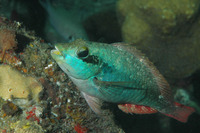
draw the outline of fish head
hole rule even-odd
[[[70,43],[60,44],[55,45],[55,50],[53,50],[51,51],[51,55],[56,62],[57,62],[60,67],[67,75],[77,79],[82,79],[84,80],[94,76],[99,73],[100,69],[100,64],[101,64],[97,57],[91,54],[92,48],[93,47],[89,45],[84,41],[80,39]]]

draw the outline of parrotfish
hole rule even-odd
[[[195,111],[192,107],[185,106],[175,102],[173,98],[172,92],[170,86],[163,76],[159,72],[153,64],[138,50],[134,47],[128,44],[122,43],[117,43],[111,44],[92,42],[82,40],[78,39],[73,42],[65,44],[55,44],[55,50],[50,51],[53,58],[58,64],[63,71],[68,75],[73,82],[79,89],[83,95],[87,102],[94,112],[100,115],[102,111],[101,108],[102,101],[118,104],[119,109],[127,113],[148,114],[158,112],[182,122],[187,122],[188,117]]]
[[[49,20],[52,25],[55,29],[67,42],[72,41],[78,38],[87,39],[88,39],[86,32],[82,24],[82,22],[79,13],[76,12],[72,10],[68,10],[68,11],[62,7],[57,7],[57,8],[52,6],[50,2],[50,0],[39,0],[40,3],[47,12],[49,17]]]

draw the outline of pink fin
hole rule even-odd
[[[123,112],[128,113],[143,114],[150,114],[158,112],[158,111],[150,107],[141,105],[127,104],[119,104],[118,106],[119,110],[120,108]]]
[[[101,109],[102,103],[102,101],[101,100],[97,98],[86,94],[87,93],[81,92],[86,100],[86,101],[90,107],[96,114],[101,115],[102,111]]]
[[[165,115],[173,118],[181,122],[185,122],[183,123],[187,122],[189,116],[194,112],[195,112],[195,109],[191,107],[186,106],[179,103],[176,103],[175,101],[175,106],[173,110],[174,110],[173,113],[168,114],[162,113]]]

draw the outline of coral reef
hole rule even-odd
[[[200,2],[197,0],[188,1],[186,0],[166,0],[162,1],[154,0],[149,1],[143,0],[138,1],[136,0],[119,0],[117,4],[117,9],[120,20],[122,24],[122,36],[124,41],[127,42],[132,43],[144,52],[154,63],[158,68],[164,76],[170,79],[176,79],[183,78],[189,76],[197,70],[200,66],[199,61],[200,63],[200,49],[199,40],[200,36],[199,31],[200,24],[199,9]]]
[[[51,44],[44,43],[44,41],[37,37],[31,32],[27,31],[19,26],[14,29],[16,36],[20,36],[20,38],[16,38],[18,43],[18,49],[15,49],[5,52],[4,59],[0,67],[0,87],[1,91],[0,96],[0,108],[2,109],[0,113],[0,131],[13,132],[28,132],[32,133],[39,132],[106,132],[124,132],[119,126],[115,124],[112,111],[106,110],[107,114],[105,117],[99,117],[90,109],[85,101],[82,97],[77,89],[64,73],[60,69],[51,57],[49,52],[52,48]],[[0,55],[2,55],[4,51],[0,51]]]
[[[0,49],[0,61],[3,63],[11,65],[11,66],[20,68],[20,67],[22,63],[20,59],[18,58],[16,53],[12,51],[5,51],[5,54],[2,49],[1,51]]]
[[[18,121],[16,122],[11,124],[11,129],[13,129],[13,132],[18,133],[44,133],[44,131],[40,125],[36,122],[34,120],[34,122],[26,120],[20,120],[22,121]]]
[[[0,30],[0,40],[1,40],[0,44],[0,48],[5,50],[14,49],[12,48],[16,47],[15,34],[14,30],[11,30],[4,28],[1,27]]]
[[[17,45],[15,32],[14,27],[14,25],[8,24],[10,22],[5,20],[7,19],[1,17],[0,20],[0,50],[1,48],[3,52],[2,57],[2,61],[3,61],[5,53],[5,51],[10,50],[16,48]]]
[[[13,103],[9,101],[6,102],[8,103],[3,104],[2,109],[4,111],[4,115],[6,116],[9,115],[13,116],[17,114],[17,113],[21,113],[21,109],[16,105]]]
[[[1,91],[0,96],[1,97],[5,100],[12,99],[12,98],[17,99],[27,99],[27,101],[31,97],[37,100],[37,101],[39,100],[38,95],[39,97],[39,92],[43,91],[42,90],[42,87],[34,78],[30,77],[26,77],[24,76],[19,72],[15,70],[8,65],[1,65],[0,68],[1,73],[0,74],[0,83],[1,81],[0,88]]]

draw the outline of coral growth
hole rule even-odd
[[[0,116],[5,122],[0,123],[3,129],[10,129],[6,131],[14,131],[13,125],[20,131],[26,131],[22,126],[15,126],[15,123],[20,120],[24,121],[25,126],[27,131],[32,128],[25,123],[35,121],[40,123],[36,124],[42,127],[45,131],[50,132],[73,132],[77,130],[77,132],[85,132],[86,130],[89,132],[96,131],[98,132],[117,131],[123,130],[113,123],[112,115],[107,115],[107,117],[103,118],[98,117],[95,113],[93,113],[74,85],[57,65],[53,59],[49,58],[50,54],[51,46],[46,43],[41,43],[40,39],[36,37],[25,34],[27,32],[16,32],[18,33],[22,33],[27,37],[31,37],[34,41],[29,42],[25,48],[23,52],[16,54],[15,52],[11,52],[7,51],[3,62],[11,66],[5,65],[0,65],[0,75],[7,75],[0,78],[1,82],[0,88],[3,89],[4,93],[0,93],[0,96],[4,99],[13,99],[13,103],[19,106],[19,108],[22,108],[23,113],[18,116],[19,118],[14,117],[16,116],[7,116],[3,117],[5,113],[9,112],[14,113],[15,109],[12,108],[6,112],[0,113]],[[41,94],[41,98],[42,99],[38,100],[38,93],[44,88]],[[26,106],[28,101],[30,108],[24,108],[24,103]],[[34,77],[38,77],[40,83],[36,82]],[[12,79],[9,82],[5,82],[8,77]],[[28,75],[30,76],[25,76],[24,74]],[[18,61],[20,62],[18,66]],[[37,130],[37,126],[35,127]],[[18,72],[21,71],[22,73]]]
[[[0,18],[0,48],[3,49],[7,50],[12,49],[16,47],[17,47],[16,36],[15,31],[16,25],[5,18],[1,17]]]
[[[7,50],[11,50],[17,47],[16,36],[14,28],[14,26],[10,24],[8,24],[4,18],[0,18],[0,50],[1,48],[3,52],[2,56],[2,60],[4,59],[5,51]]]
[[[136,0],[119,0],[117,6],[118,15],[120,16],[120,20],[122,24],[122,32],[123,40],[127,42],[133,43],[147,55],[155,64],[164,76],[171,79],[179,78],[183,78],[189,76],[193,73],[200,68],[200,48],[199,41],[200,36],[199,32],[200,30],[199,25],[200,19],[199,15],[200,2],[196,0],[189,1],[185,0],[166,0],[162,1],[154,0],[149,1],[143,0],[138,1]]]
[[[26,119],[32,119],[32,121],[37,121],[39,124],[40,120],[36,115],[35,110],[36,112],[36,107],[33,107],[31,111],[27,112],[26,112],[28,116],[27,115]]]
[[[5,116],[10,115],[14,116],[15,115],[21,113],[21,109],[16,105],[13,103],[9,101],[6,102],[8,103],[3,104],[2,109],[3,110],[5,114],[4,113]]]
[[[2,52],[4,51],[0,50],[0,60],[2,63],[11,65],[11,66],[20,68],[22,63],[20,59],[18,58],[16,53],[12,51],[8,51]],[[3,56],[4,54],[4,58]]]
[[[35,122],[33,122],[26,120],[20,120],[22,121],[18,121],[16,122],[11,124],[11,129],[13,129],[13,132],[18,133],[44,133],[44,131],[40,125],[38,125],[38,123],[34,121]]]
[[[0,68],[0,82],[1,82],[0,86],[1,94],[0,92],[0,97],[1,97],[6,100],[11,99],[25,99],[29,100],[31,98],[35,99],[37,102],[39,99],[39,93],[42,89],[42,87],[35,79],[31,77],[27,77],[23,75],[19,72],[16,70],[12,68],[8,65],[1,65]]]
[[[0,48],[4,50],[7,50],[12,49],[17,46],[17,44],[15,38],[16,38],[15,31],[13,30],[8,29],[4,28],[0,28]]]
[[[87,133],[87,128],[82,127],[78,124],[74,126],[74,130],[78,133]]]

